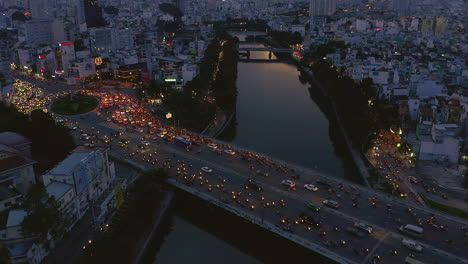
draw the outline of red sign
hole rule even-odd
[[[65,43],[60,43],[59,46],[64,46],[73,45],[73,43],[71,42],[63,42]]]

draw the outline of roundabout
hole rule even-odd
[[[93,96],[80,94],[77,94],[72,96],[68,95],[58,99],[52,103],[51,107],[51,111],[58,114],[63,115],[74,115],[83,114],[92,111],[99,106],[99,99]]]

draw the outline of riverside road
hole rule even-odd
[[[146,132],[125,132],[125,127],[107,121],[91,112],[84,117],[73,117],[67,122],[70,127],[78,126],[74,133],[78,141],[84,132],[92,137],[87,140],[80,140],[83,144],[90,143],[94,136],[99,137],[106,135],[113,139],[107,146],[112,154],[137,163],[149,169],[164,167],[168,168],[171,177],[195,190],[232,206],[238,207],[243,212],[284,230],[346,259],[343,263],[404,263],[405,258],[410,255],[425,263],[468,263],[468,242],[460,228],[468,225],[467,221],[438,213],[408,201],[386,195],[340,179],[329,177],[318,172],[290,164],[229,145],[229,143],[209,140],[186,151],[184,147],[171,141],[149,139]],[[409,237],[399,232],[399,227],[406,224],[416,225],[420,221],[425,233],[421,238]],[[346,230],[358,221],[372,226],[373,230],[370,234],[354,235]],[[412,251],[401,245],[404,238],[415,241],[424,248],[421,252]],[[324,199],[336,200],[341,205],[337,210],[321,205]],[[313,224],[304,223],[299,219],[302,212],[314,217]],[[280,183],[284,180],[293,180],[296,184],[296,188],[288,188]],[[317,213],[306,207],[311,201],[322,208]],[[318,191],[307,190],[303,186],[307,183],[313,183],[318,187]],[[437,229],[427,223],[431,216],[435,225],[447,227]],[[116,145],[122,140],[131,142],[128,146],[120,147]],[[245,188],[249,179],[256,181],[249,189]],[[228,149],[234,150],[233,156],[223,151]],[[147,145],[143,148],[142,137],[146,137]],[[117,132],[124,132],[117,138],[113,136]],[[264,189],[259,192],[258,187]]]

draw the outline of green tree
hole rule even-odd
[[[63,217],[59,209],[59,205],[54,197],[48,197],[43,186],[37,183],[36,186],[33,186],[28,194],[25,205],[28,206],[24,209],[29,213],[22,222],[22,230],[25,236],[30,237],[35,237],[42,242],[46,241],[49,233],[55,238],[60,237],[64,231],[63,227],[64,223]]]

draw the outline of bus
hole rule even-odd
[[[409,224],[402,226],[398,229],[403,233],[407,233],[406,234],[417,237],[422,237],[423,235],[423,228]]]
[[[176,139],[176,143],[177,143],[187,148],[191,147],[192,143],[192,142],[183,138],[179,136],[178,136],[174,139]]]
[[[406,257],[405,262],[405,264],[424,264],[426,263],[422,262],[410,257]]]

